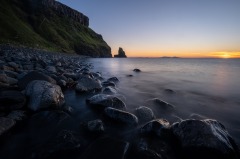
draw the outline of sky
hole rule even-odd
[[[112,54],[117,54],[119,46],[123,48],[128,57],[159,57],[166,56],[189,57],[212,57],[229,58],[240,57],[240,0],[57,0],[60,2],[67,5],[72,8],[77,10],[89,17],[90,21],[90,27],[96,32],[102,35],[104,39],[112,49]]]

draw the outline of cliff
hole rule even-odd
[[[50,51],[54,51],[70,53],[76,53],[81,55],[85,55],[95,57],[112,57],[111,53],[111,49],[103,39],[101,35],[94,32],[89,26],[89,18],[83,14],[61,3],[54,0],[0,0],[0,43],[4,44],[9,43],[17,45],[29,46],[30,47],[44,49]]]

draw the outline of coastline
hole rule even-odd
[[[156,119],[154,115],[154,111],[147,107],[140,107],[132,113],[128,110],[128,106],[119,98],[116,95],[119,79],[115,77],[106,79],[98,72],[92,72],[92,65],[85,62],[84,57],[79,57],[79,55],[68,55],[60,53],[52,54],[49,52],[30,49],[26,48],[18,49],[11,47],[7,49],[1,49],[0,53],[1,79],[1,98],[2,102],[0,124],[5,129],[1,129],[0,136],[4,141],[0,143],[4,148],[0,150],[5,158],[14,158],[19,155],[25,158],[30,158],[33,153],[35,158],[43,158],[71,156],[77,158],[92,158],[102,156],[104,150],[109,149],[114,145],[117,151],[112,152],[109,150],[107,156],[111,158],[142,158],[149,156],[157,158],[180,158],[184,157],[189,158],[193,157],[198,158],[210,155],[226,158],[239,158],[239,151],[233,139],[231,138],[222,124],[214,120],[183,120],[175,119],[177,123],[174,124],[162,119]],[[85,114],[79,114],[66,104],[64,104],[66,100],[63,93],[68,90],[74,90],[82,100],[89,108]],[[161,111],[171,112],[174,111],[174,106],[159,99],[152,99],[148,101],[158,106]],[[9,154],[9,152],[16,150],[10,146],[14,143],[21,149],[14,154]],[[210,144],[210,148],[202,153],[200,143],[206,147]],[[220,134],[213,134],[216,132],[211,132],[210,126],[214,130],[221,130]],[[206,134],[210,135],[213,141],[209,143]],[[27,136],[31,139],[30,143],[24,143]],[[218,138],[218,135],[225,136],[224,141]],[[199,142],[191,142],[195,138],[199,138]],[[31,146],[35,146],[34,150],[29,149]],[[190,151],[194,150],[199,156]],[[217,143],[222,146],[213,145]],[[26,152],[21,152],[26,148]],[[19,139],[18,136],[24,137]],[[200,136],[196,136],[199,132]],[[214,148],[214,152],[210,151]]]

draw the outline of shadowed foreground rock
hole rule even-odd
[[[118,98],[114,96],[110,95],[102,94],[97,94],[86,100],[86,102],[94,108],[99,109],[103,109],[107,107],[111,107],[119,109],[121,109],[125,110],[126,108],[126,106],[124,102]]]
[[[80,158],[83,159],[124,159],[129,146],[129,143],[107,137],[106,137],[96,140],[92,145],[91,144]]]
[[[36,111],[40,109],[46,108],[50,107],[57,108],[61,107],[64,103],[64,96],[61,89],[58,85],[55,85],[45,81],[36,80],[29,83],[29,84],[26,89],[26,94],[29,98],[29,101],[28,106],[31,110]]]
[[[183,157],[189,159],[195,158],[200,159],[206,158],[231,159],[235,159],[239,158],[239,154],[237,146],[225,128],[222,124],[215,120],[205,119],[207,120],[186,120],[179,123],[173,124],[172,129],[173,133],[179,141],[181,146],[182,152]]]

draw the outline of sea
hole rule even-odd
[[[211,59],[177,58],[88,58],[83,61],[90,64],[91,63],[93,72],[100,72],[105,79],[112,77],[117,77],[120,81],[117,85],[117,96],[125,102],[129,111],[131,112],[139,106],[149,106],[148,101],[154,98],[157,98],[166,102],[174,106],[174,112],[167,114],[158,110],[153,110],[156,118],[163,118],[168,120],[172,123],[182,120],[191,119],[215,119],[222,123],[237,143],[240,144],[240,59]],[[75,91],[65,91],[65,98],[68,105],[79,111],[79,118],[86,120],[90,119],[88,113],[92,111],[87,108],[84,100],[92,95],[86,96],[77,94]],[[135,67],[141,70],[141,72],[134,72]]]

